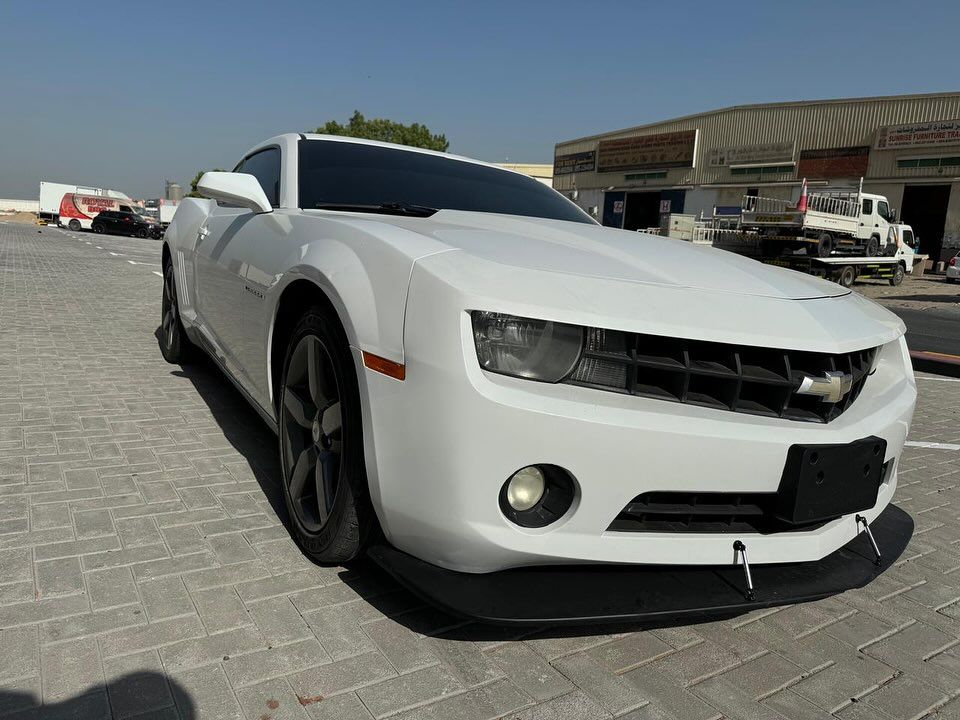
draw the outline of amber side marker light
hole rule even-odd
[[[382,357],[363,351],[362,354],[364,366],[370,369],[401,381],[405,379],[405,366]]]

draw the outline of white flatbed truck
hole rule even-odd
[[[896,286],[901,284],[905,275],[913,271],[914,262],[917,258],[913,248],[914,238],[912,227],[904,224],[892,224],[888,230],[891,241],[895,248],[892,255],[867,257],[863,256],[836,254],[826,257],[819,257],[815,255],[793,255],[787,254],[770,257],[761,256],[756,259],[764,263],[788,268],[832,280],[845,287],[850,287],[859,278],[887,279],[891,285]]]
[[[742,230],[757,232],[761,238],[761,254],[768,256],[778,255],[785,250],[789,251],[806,248],[808,256],[828,257],[836,250],[874,257],[884,254],[883,244],[897,218],[885,196],[855,191],[829,191],[808,194],[805,206],[787,200],[747,195],[742,198],[740,226]]]

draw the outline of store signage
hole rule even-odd
[[[790,162],[794,158],[795,140],[740,146],[713,148],[708,152],[707,157],[708,166],[713,167],[760,163]]]
[[[554,176],[578,172],[591,172],[595,170],[596,164],[596,152],[591,150],[577,153],[555,156],[553,170]]]
[[[637,169],[658,168],[693,167],[697,135],[697,130],[683,131],[601,141],[598,146],[597,157],[597,172],[608,172]]]
[[[848,147],[801,150],[797,170],[797,177],[822,178],[831,178],[838,177],[857,178],[866,175],[870,149],[869,145]]]
[[[624,200],[615,200],[613,203],[613,210],[612,210],[614,214],[622,214],[624,210]]]
[[[923,147],[943,145],[960,145],[960,119],[951,120],[924,122],[882,127],[878,131],[876,148],[881,150],[886,149]]]

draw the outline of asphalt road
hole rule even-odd
[[[907,341],[911,350],[937,352],[960,356],[960,314],[954,311],[930,309],[916,310],[897,307],[887,307],[903,319],[907,327]]]

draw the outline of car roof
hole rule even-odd
[[[425,154],[487,167],[519,175],[523,174],[511,169],[465,156],[399,144],[346,136],[311,133],[285,133],[271,138],[255,146],[244,153],[243,159],[256,152],[271,146],[283,146],[288,142],[294,142],[298,139],[316,141],[328,141],[380,147],[407,152]]]

